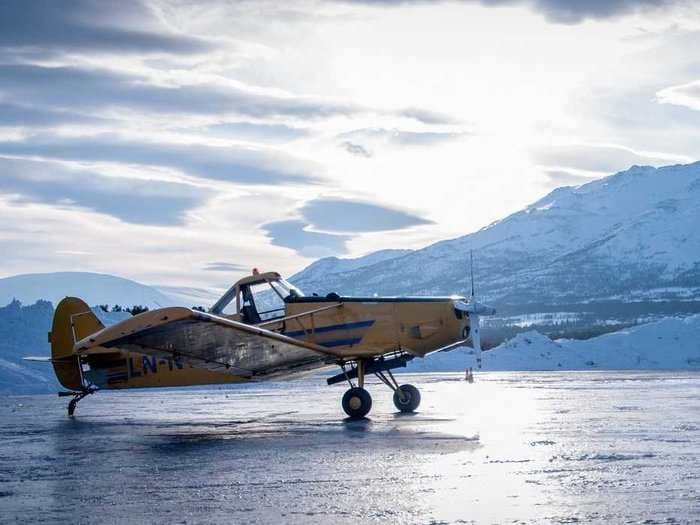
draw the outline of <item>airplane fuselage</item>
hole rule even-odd
[[[280,351],[273,347],[252,349],[239,341],[232,342],[227,331],[203,330],[200,325],[193,325],[183,332],[176,321],[159,324],[170,309],[154,310],[119,323],[118,329],[124,333],[142,329],[145,324],[152,333],[152,346],[157,347],[167,340],[173,345],[192,346],[204,345],[211,350],[212,360],[236,343],[237,347],[236,358],[229,360],[230,367],[217,370],[194,367],[186,359],[142,354],[131,348],[127,338],[122,344],[111,345],[103,352],[89,351],[82,359],[85,379],[100,389],[141,388],[233,383],[295,377],[308,374],[336,364],[338,360],[351,360],[376,357],[393,352],[402,351],[419,357],[467,338],[469,331],[469,318],[454,309],[454,298],[339,298],[299,297],[286,302],[283,320],[270,320],[256,325],[271,331],[333,350],[335,355],[332,359],[304,348]],[[264,370],[252,375],[249,370]],[[114,331],[114,326],[105,330]]]

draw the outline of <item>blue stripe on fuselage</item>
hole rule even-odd
[[[309,335],[313,333],[317,334],[341,330],[350,330],[360,328],[369,327],[373,325],[375,321],[373,320],[369,320],[367,321],[362,321],[350,323],[345,323],[336,325],[332,325],[315,328],[315,330],[309,329],[290,332],[286,332],[282,334],[291,337],[297,337],[305,335]],[[327,343],[320,343],[326,346],[331,346]],[[342,345],[333,345],[337,347]]]

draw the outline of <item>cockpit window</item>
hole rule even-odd
[[[254,324],[285,316],[285,298],[303,296],[300,290],[284,280],[274,281],[242,286],[241,291],[240,303],[241,309],[240,313],[243,321],[249,323]],[[223,314],[230,315],[236,313],[236,302],[234,298],[224,309]]]
[[[254,285],[249,288],[251,297],[260,320],[263,321],[284,316],[285,310],[284,302],[268,283]]]
[[[290,283],[282,279],[278,281],[274,281],[270,283],[272,287],[283,300],[286,300],[289,296],[296,297],[303,297],[304,295],[299,289]]]

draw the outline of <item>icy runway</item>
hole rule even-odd
[[[397,415],[386,386],[369,384],[375,402],[368,421],[344,421],[339,401],[345,386],[325,387],[323,378],[287,383],[251,385],[228,390],[100,393],[81,402],[74,420],[65,415],[66,400],[48,396],[4,397],[0,411],[0,522],[267,523],[443,523],[626,523],[700,523],[700,373],[649,373],[563,372],[559,373],[481,373],[472,385],[453,374],[401,375],[400,380],[420,387],[423,400],[418,415]]]

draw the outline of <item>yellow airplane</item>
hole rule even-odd
[[[362,418],[369,413],[373,401],[365,388],[365,376],[373,374],[394,391],[393,402],[401,412],[414,412],[420,403],[420,391],[410,384],[399,385],[391,371],[418,357],[460,346],[471,340],[479,367],[481,355],[479,315],[495,313],[492,309],[463,297],[346,297],[333,293],[326,296],[306,296],[275,272],[260,273],[254,269],[253,274],[238,281],[207,312],[181,307],[169,307],[145,312],[108,327],[104,326],[86,303],[77,298],[67,297],[57,305],[49,338],[52,354],[50,359],[59,382],[69,391],[58,394],[72,397],[67,410],[71,416],[81,398],[103,389],[117,389],[221,384],[294,378],[331,367],[340,367],[341,373],[327,379],[328,385],[347,381],[350,387],[342,398],[342,407],[350,418]]]

